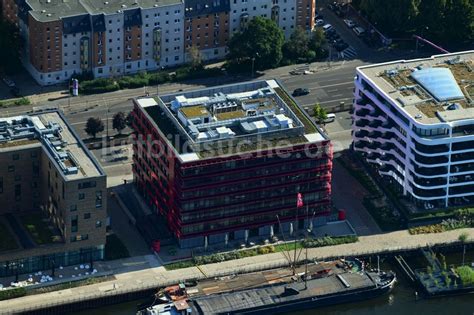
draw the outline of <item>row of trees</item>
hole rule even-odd
[[[307,61],[312,61],[324,57],[324,53],[323,46],[325,42],[324,33],[320,30],[315,31],[310,35],[301,28],[297,28],[286,43],[283,32],[273,20],[268,19],[261,17],[255,17],[249,23],[245,30],[234,34],[230,40],[229,45],[229,53],[227,57],[228,65],[232,67],[240,69],[245,68],[253,64],[256,70],[262,70],[296,62]]]
[[[124,129],[128,126],[131,127],[132,117],[131,113],[129,113],[126,116],[124,112],[118,112],[113,116],[112,123],[112,128],[116,130],[118,134],[121,134]],[[95,117],[90,117],[87,121],[84,129],[87,134],[93,138],[96,138],[97,134],[103,132],[105,128],[103,122],[101,118]]]
[[[450,44],[472,44],[474,37],[474,1],[470,0],[353,0],[352,4],[364,14],[368,17],[370,21],[383,31],[392,36],[402,36],[408,33],[417,33],[425,36],[432,40]]]
[[[0,46],[3,49],[0,49],[0,71],[8,74],[12,74],[18,72],[21,68],[21,64],[19,56],[20,46],[21,48],[21,42],[18,30],[13,25],[2,19],[0,21]]]

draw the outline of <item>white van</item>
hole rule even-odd
[[[337,116],[333,113],[328,113],[326,119],[325,118],[324,123],[330,123],[335,121],[336,117]]]
[[[361,27],[354,27],[353,30],[357,36],[360,36],[365,33],[365,29]]]

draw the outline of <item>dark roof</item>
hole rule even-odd
[[[125,10],[124,13],[124,25],[125,27],[141,25],[142,23],[141,14],[141,10],[140,8],[136,8],[136,9]]]
[[[70,34],[83,32],[87,32],[91,31],[91,26],[90,15],[88,14],[85,14],[81,15],[73,16],[69,17],[66,17],[62,19],[63,25],[63,34]]]
[[[98,15],[92,15],[91,18],[92,24],[92,28],[94,32],[101,32],[106,31],[104,14],[100,14]]]
[[[192,17],[204,15],[230,11],[230,0],[185,0],[185,17]]]

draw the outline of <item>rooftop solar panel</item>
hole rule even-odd
[[[415,71],[410,75],[438,101],[442,102],[446,101],[462,99],[464,98],[464,94],[463,94],[452,73],[450,69],[444,68],[427,68],[420,70]]]

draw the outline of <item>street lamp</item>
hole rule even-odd
[[[259,53],[258,52],[250,59],[252,60],[251,69],[251,78],[255,77],[254,76],[254,65],[256,57],[259,57]]]
[[[14,269],[15,271],[15,281],[17,284],[19,277],[19,268],[23,268],[23,264],[15,262],[7,262],[3,265],[7,270]]]

